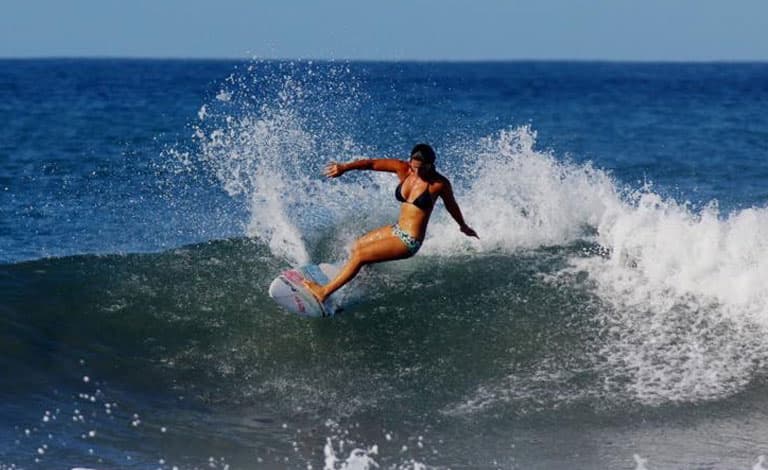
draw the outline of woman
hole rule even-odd
[[[468,236],[478,237],[475,231],[466,224],[453,194],[449,180],[434,169],[435,154],[431,146],[422,143],[415,146],[411,152],[409,162],[393,159],[366,159],[343,163],[332,162],[325,168],[325,175],[332,178],[337,177],[350,170],[371,170],[395,173],[400,182],[395,191],[395,198],[402,203],[399,218],[397,224],[384,226],[374,230],[359,238],[354,244],[350,258],[335,279],[323,286],[307,280],[303,283],[321,303],[355,276],[363,266],[368,264],[411,257],[418,251],[425,236],[428,222],[437,198],[441,197],[447,210],[460,226],[460,230]]]

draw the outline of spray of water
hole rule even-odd
[[[601,217],[597,239],[608,255],[573,259],[574,268],[588,273],[594,284],[596,293],[607,305],[601,312],[604,329],[604,342],[600,355],[605,358],[606,387],[633,396],[645,404],[716,399],[743,390],[765,365],[768,352],[763,340],[768,318],[768,294],[760,282],[768,272],[768,210],[753,208],[721,216],[713,203],[698,214],[672,200],[664,200],[656,194],[643,191],[630,203],[613,204]]]
[[[200,108],[194,130],[198,148],[196,157],[215,177],[223,190],[232,197],[241,200],[248,210],[247,235],[263,241],[276,256],[284,258],[295,264],[308,263],[312,257],[312,251],[323,239],[333,235],[331,229],[352,216],[360,207],[353,202],[358,200],[363,188],[359,185],[328,185],[321,177],[324,164],[341,156],[359,155],[363,150],[351,139],[349,116],[364,98],[346,65],[326,65],[316,66],[311,63],[258,63],[248,67],[246,72],[228,77],[214,100]]]
[[[768,293],[762,281],[768,276],[768,208],[753,208],[720,215],[715,202],[699,211],[673,200],[664,199],[647,187],[632,191],[623,188],[606,172],[587,164],[575,164],[536,148],[536,133],[528,125],[504,130],[454,148],[438,148],[441,166],[454,183],[455,194],[469,224],[479,232],[480,241],[465,237],[439,203],[420,256],[450,257],[472,253],[509,253],[542,247],[590,242],[595,249],[572,256],[565,274],[584,273],[601,305],[596,321],[603,325],[593,362],[601,381],[591,393],[621,396],[649,404],[713,399],[742,390],[765,365],[768,350],[760,339],[768,325]],[[352,75],[344,66],[315,68],[311,64],[287,65],[266,73],[262,66],[227,80],[215,99],[200,109],[195,130],[199,159],[231,197],[241,199],[248,210],[247,234],[264,242],[274,254],[298,265],[316,259],[317,252],[325,246],[324,259],[344,258],[345,247],[362,232],[394,221],[398,205],[391,203],[392,176],[360,171],[330,182],[321,176],[323,164],[333,159],[347,160],[372,153],[373,146],[356,141],[348,117],[366,98]]]
[[[567,244],[586,236],[596,224],[607,205],[618,200],[615,188],[609,175],[588,165],[575,165],[558,161],[552,153],[535,149],[536,133],[527,125],[485,137],[469,146],[472,150],[461,156],[462,163],[456,173],[456,179],[459,183],[455,192],[468,221],[480,234],[480,242],[466,239],[458,230],[455,223],[445,211],[438,212],[430,231],[432,235],[425,246],[425,253],[449,255],[466,250],[513,253],[521,249]]]
[[[475,159],[466,162],[466,183],[458,191],[468,219],[481,235],[479,244],[464,240],[447,217],[439,218],[426,247],[426,253],[450,256],[461,251],[506,252],[579,242],[592,243],[593,249],[570,256],[570,267],[561,273],[571,279],[586,278],[601,306],[597,311],[596,323],[602,325],[592,359],[592,372],[599,378],[590,390],[575,385],[569,394],[561,369],[542,363],[542,368],[524,380],[514,374],[496,387],[483,387],[459,408],[482,409],[497,401],[523,400],[526,392],[556,388],[558,392],[551,402],[561,403],[598,396],[621,402],[628,399],[649,405],[717,399],[742,391],[766,365],[768,350],[763,340],[768,323],[768,293],[762,281],[768,273],[768,208],[752,208],[720,215],[715,201],[700,211],[654,193],[649,186],[633,191],[621,188],[604,172],[587,165],[558,161],[552,154],[535,149],[535,133],[525,126],[480,140]]]

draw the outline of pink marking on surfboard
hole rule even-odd
[[[291,281],[296,283],[301,284],[304,279],[305,279],[301,274],[294,270],[290,270],[283,273],[283,274],[285,278]]]
[[[304,304],[298,295],[294,295],[294,300],[300,313],[305,313],[306,309]]]

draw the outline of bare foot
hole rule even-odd
[[[305,287],[309,290],[318,301],[321,305],[326,299],[325,290],[322,286],[312,281],[308,280],[301,281]]]

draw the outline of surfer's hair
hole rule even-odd
[[[427,164],[434,164],[436,157],[435,153],[432,147],[425,143],[419,143],[413,147],[410,156],[411,159],[417,160]]]

